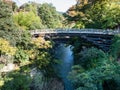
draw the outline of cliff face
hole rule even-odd
[[[44,90],[64,90],[64,86],[62,81],[56,78],[51,79],[48,83],[47,83],[43,89]]]
[[[34,68],[32,69],[31,70],[30,75],[32,78],[32,82],[30,88],[30,90],[64,90],[64,86],[62,81],[60,79],[56,78],[51,78],[48,80],[46,80],[43,74],[42,73],[42,72],[36,70],[38,69]]]

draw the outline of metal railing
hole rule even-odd
[[[115,30],[111,30],[109,29],[105,30],[101,29],[38,29],[40,30],[36,29],[38,30],[31,30],[30,32],[32,35],[37,34],[51,33],[74,33],[72,34],[77,33],[82,33],[95,34],[108,34],[109,35],[120,34],[120,30],[119,29]]]

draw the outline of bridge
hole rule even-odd
[[[83,34],[81,33],[88,34],[104,34],[111,35],[120,34],[120,30],[113,30],[109,29],[105,30],[101,29],[42,29],[38,30],[32,30],[29,32],[33,35],[38,34],[44,34],[47,33],[45,34],[49,33],[48,34],[52,33],[50,34],[55,33],[72,33],[70,34],[79,33]]]
[[[70,38],[74,37],[78,37],[83,40],[89,42],[105,51],[108,51],[110,47],[110,46],[112,43],[112,39],[114,36],[115,35],[120,34],[120,30],[110,30],[94,29],[42,29],[40,30],[31,30],[30,32],[32,36],[33,34],[33,37],[42,37],[46,39],[52,39],[53,41],[64,42],[68,41]]]

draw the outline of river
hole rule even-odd
[[[68,80],[68,75],[71,70],[73,63],[73,53],[71,49],[71,46],[69,46],[71,45],[67,46],[64,44],[59,44],[55,49],[55,55],[60,62],[61,63],[57,65],[57,70],[59,74],[59,75],[62,79],[64,83],[65,90],[74,90],[73,87],[73,86],[69,79]]]

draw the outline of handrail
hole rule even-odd
[[[50,33],[82,33],[95,34],[110,34],[108,35],[120,34],[120,30],[114,30],[106,29],[108,30],[98,29],[38,29],[40,30],[36,29],[38,30],[31,30],[30,32],[32,35],[35,34]]]

